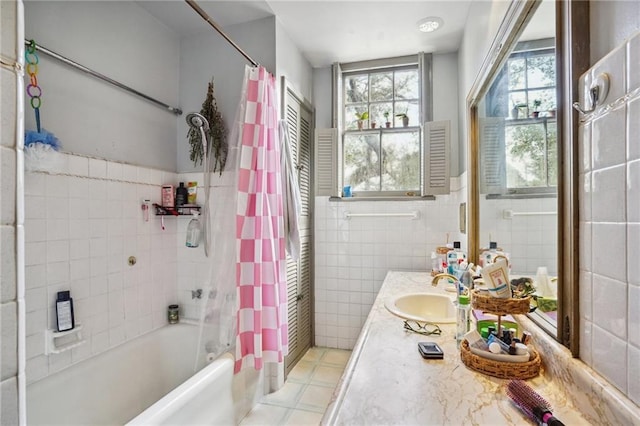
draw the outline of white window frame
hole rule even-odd
[[[549,183],[549,160],[545,159],[546,186],[528,187],[520,186],[512,187],[507,185],[506,174],[506,152],[504,147],[507,128],[512,127],[538,124],[544,126],[547,133],[547,125],[557,123],[556,117],[529,117],[529,92],[541,89],[556,89],[556,102],[558,85],[556,68],[556,84],[552,86],[536,87],[530,86],[525,81],[525,87],[520,89],[506,89],[508,101],[512,92],[524,92],[527,100],[526,118],[504,120],[497,117],[489,117],[485,119],[487,126],[494,125],[497,120],[502,127],[502,140],[497,143],[502,145],[494,149],[503,152],[503,157],[498,164],[493,164],[487,169],[495,169],[491,172],[492,180],[488,177],[482,177],[482,185],[485,189],[480,192],[486,193],[488,199],[517,197],[522,198],[555,197],[557,193],[557,183],[554,185]],[[525,62],[528,57],[541,53],[555,57],[555,39],[541,39],[519,43],[505,64],[502,72],[508,73],[508,61],[514,58],[524,58]],[[507,104],[503,107],[509,112],[511,105]],[[548,152],[547,142],[545,142],[546,152]],[[506,79],[504,84],[508,84]],[[556,141],[556,149],[558,146]]]
[[[362,132],[378,132],[380,139],[385,132],[412,131],[418,131],[420,141],[421,175],[420,182],[421,188],[404,191],[362,191],[353,193],[353,198],[389,197],[400,198],[414,198],[418,196],[427,196],[432,199],[431,195],[448,193],[449,166],[448,162],[449,148],[447,139],[446,190],[429,188],[427,183],[430,166],[426,145],[430,139],[430,135],[425,135],[424,123],[432,120],[433,99],[432,80],[432,55],[422,53],[415,55],[344,64],[333,64],[333,127],[337,129],[338,140],[337,155],[338,163],[335,171],[337,176],[335,181],[338,187],[338,196],[343,185],[343,155],[344,135],[353,132],[361,132],[357,130],[346,130],[344,113],[345,109],[343,86],[344,76],[361,72],[369,72],[373,73],[387,70],[414,67],[418,67],[420,96],[419,103],[419,124],[407,127],[367,129]],[[446,136],[450,137],[448,124]]]

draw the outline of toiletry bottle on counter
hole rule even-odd
[[[459,276],[458,275],[459,264],[466,260],[466,255],[461,249],[461,245],[459,241],[454,241],[453,246],[453,250],[450,250],[447,254],[447,272],[455,276]]]
[[[178,207],[182,206],[188,202],[188,189],[184,186],[184,182],[179,182],[179,186],[176,190],[175,204],[177,208]]]
[[[509,271],[506,259],[500,259],[494,263],[483,268],[482,272],[482,276],[489,292],[489,296],[500,298],[512,298],[511,290],[509,278]]]
[[[497,242],[489,242],[489,249],[482,252],[481,255],[482,266],[487,266],[494,263],[496,257],[501,256],[508,257],[506,253],[499,249]]]
[[[199,214],[196,210],[192,213],[193,217],[190,221],[187,228],[186,239],[186,246],[192,248],[198,247],[199,245],[201,233],[201,228],[200,223],[198,218]]]
[[[465,335],[470,331],[470,313],[469,296],[465,295],[461,295],[458,297],[457,316],[457,320],[456,339],[457,345],[459,348],[463,339],[464,341]]]
[[[56,308],[57,332],[72,330],[75,326],[73,305],[73,301],[70,295],[70,291],[62,291],[57,293]]]

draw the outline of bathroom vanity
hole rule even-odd
[[[410,293],[429,292],[454,296],[441,286],[431,286],[431,276],[425,272],[402,272],[390,271],[387,275],[354,349],[352,355],[323,420],[324,424],[527,424],[527,417],[511,402],[504,389],[507,380],[493,378],[470,370],[462,363],[455,339],[455,324],[440,324],[442,334],[427,336],[405,331],[402,319],[389,312],[384,306],[387,299]],[[551,404],[554,415],[566,424],[585,424],[590,423],[567,397],[567,389],[551,376],[546,368],[546,361],[542,353],[543,368],[539,376],[526,382]],[[425,360],[418,354],[418,342],[434,341],[444,350],[444,360]]]

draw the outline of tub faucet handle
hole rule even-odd
[[[192,299],[201,299],[202,297],[203,290],[201,289],[195,289],[197,290],[192,290],[191,293]]]

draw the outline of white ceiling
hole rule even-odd
[[[196,0],[213,20],[223,27],[275,15],[284,30],[314,67],[325,67],[334,62],[345,62],[405,55],[423,51],[428,53],[457,51],[460,43],[471,0],[424,0],[406,1],[394,0],[340,1],[334,0],[314,1],[310,0],[286,1],[279,0],[251,1],[238,0],[234,1]],[[214,31],[182,0],[165,0],[161,1],[138,1],[139,5],[182,37],[192,35],[202,31]],[[428,16],[440,16],[444,21],[444,27],[433,33],[422,33],[417,30],[417,21]]]

